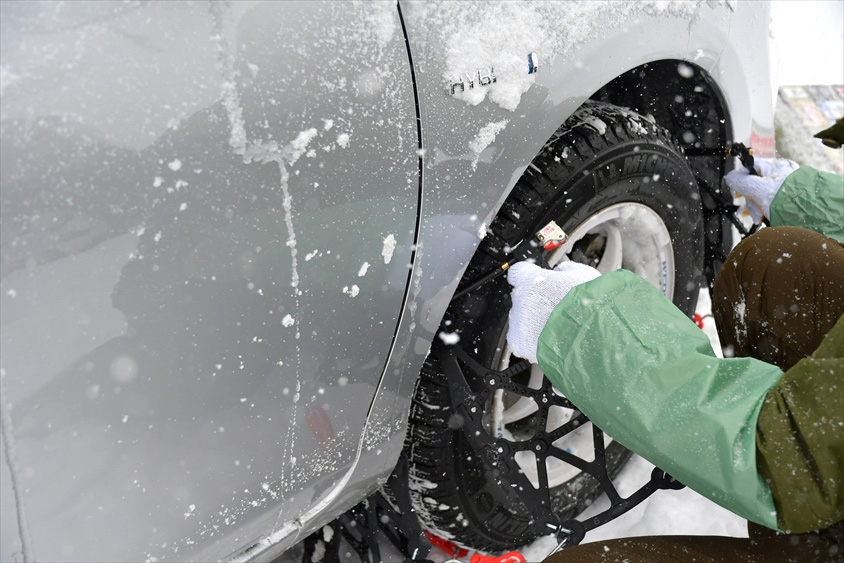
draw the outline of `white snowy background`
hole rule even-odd
[[[771,34],[773,41],[774,78],[779,85],[844,84],[844,2],[839,0],[807,1],[773,0]],[[746,521],[687,488],[677,491],[660,491],[623,516],[587,534],[583,543],[626,537],[653,535],[711,535],[747,537]],[[630,494],[649,479],[653,465],[635,454],[614,483],[623,497]],[[801,124],[780,118],[781,108],[778,104],[777,126],[778,144],[783,137],[800,142],[820,144]],[[720,356],[720,347],[713,320],[709,316],[711,302],[707,291],[701,290],[697,312],[704,317],[704,331],[710,336],[715,350]],[[552,536],[546,536],[519,550],[530,561],[541,561],[557,544]],[[806,164],[829,170],[823,151],[806,150],[785,155]],[[579,517],[586,518],[607,508],[610,503],[603,497]],[[384,561],[401,560],[401,556],[388,545],[382,545]],[[428,557],[439,563],[449,560],[450,556],[435,546]],[[460,560],[469,561],[471,553]]]
[[[778,72],[778,84],[786,85],[844,84],[844,2],[837,0],[810,1],[804,0],[773,0],[772,5],[772,16],[771,33],[774,40],[774,54],[779,59]]]

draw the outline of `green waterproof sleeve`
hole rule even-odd
[[[787,177],[771,203],[770,210],[771,226],[793,226],[806,228],[835,239],[840,243],[844,243],[844,177],[834,174],[820,171],[809,166],[802,166]]]
[[[752,521],[776,530],[776,513],[770,490],[757,472],[755,434],[758,414],[768,391],[775,386],[784,373],[775,366],[750,358],[719,359],[715,356],[707,336],[654,287],[630,271],[619,270],[574,288],[554,310],[538,341],[538,363],[552,383],[606,433],[691,488],[729,510]]]

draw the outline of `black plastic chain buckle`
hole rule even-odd
[[[524,359],[503,371],[496,371],[480,365],[458,346],[447,346],[441,354],[440,359],[447,378],[454,412],[463,419],[462,429],[470,443],[486,464],[497,471],[530,511],[535,531],[541,535],[556,534],[560,549],[580,544],[587,532],[612,520],[629,511],[659,489],[680,489],[684,486],[656,467],[649,481],[630,496],[622,499],[608,474],[603,432],[592,423],[594,460],[588,461],[554,445],[556,441],[590,421],[567,399],[556,390],[547,378],[543,378],[541,388],[535,389],[515,382],[512,378],[531,369],[531,364]],[[547,457],[553,457],[571,465],[595,478],[612,504],[608,509],[586,520],[569,519],[562,521],[555,512],[551,497],[546,462]],[[484,421],[484,411],[497,390],[503,390],[533,399],[538,407],[534,437],[523,441],[514,441],[492,435]],[[516,462],[515,454],[521,451],[531,451],[535,456],[539,487],[534,487]],[[545,430],[551,406],[575,410],[575,415],[563,425],[550,431]]]

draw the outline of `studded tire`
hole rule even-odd
[[[657,213],[670,234],[674,259],[674,303],[689,315],[693,313],[702,276],[703,246],[701,204],[694,175],[677,143],[662,128],[643,116],[608,104],[588,101],[563,124],[528,168],[497,215],[464,275],[464,284],[501,263],[505,247],[515,245],[554,219],[568,232],[610,205],[627,202],[643,204]],[[526,544],[538,535],[526,506],[473,451],[451,409],[449,390],[437,358],[440,343],[437,339],[422,371],[412,403],[406,450],[410,464],[409,486],[415,510],[427,530],[466,547],[488,551],[506,550]],[[443,321],[447,331],[459,334],[459,344],[482,364],[492,367],[500,348],[510,306],[509,285],[503,277],[451,303]],[[576,516],[601,494],[595,479],[582,473],[551,490],[556,512],[564,519]],[[606,450],[610,477],[617,475],[631,453],[613,441]]]

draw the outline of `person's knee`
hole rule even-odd
[[[844,247],[834,240],[809,230],[797,227],[765,228],[742,241],[730,254],[716,280],[713,293],[713,312],[722,342],[727,352],[731,346],[736,356],[752,356],[785,369],[801,358],[810,354],[844,310],[844,296],[840,289],[844,276]]]

